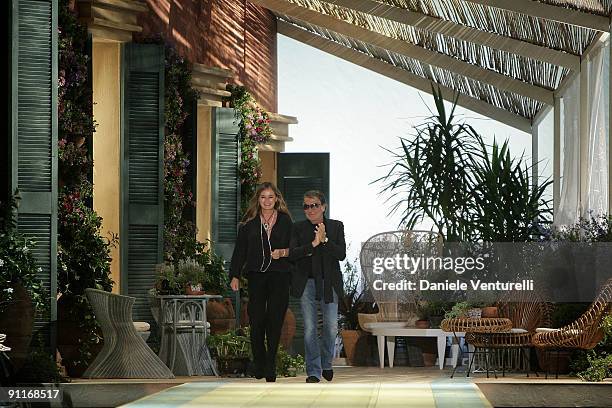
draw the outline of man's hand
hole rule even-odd
[[[231,283],[230,281],[230,286],[233,291],[238,291],[240,286],[239,279],[237,278],[232,278]]]
[[[320,223],[319,225],[318,223],[318,229],[317,229],[319,237],[319,241],[321,242],[325,242],[326,236],[326,232],[325,225],[324,223]]]
[[[317,226],[317,229],[315,229],[315,237],[313,241],[312,242],[312,246],[315,247],[316,247],[321,243],[320,238],[319,232]]]

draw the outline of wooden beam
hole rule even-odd
[[[533,125],[531,131],[531,142],[532,146],[531,159],[532,164],[531,168],[532,174],[532,190],[536,190],[538,186],[539,176],[539,151],[538,147],[539,139],[539,128],[537,125]]]
[[[527,97],[549,105],[553,105],[553,91],[518,80],[494,71],[489,70],[476,65],[465,62],[444,54],[432,51],[422,47],[359,27],[344,21],[297,5],[285,0],[252,0],[252,2],[276,12],[335,32],[423,62],[427,64],[459,74],[480,82],[488,84],[496,88]]]
[[[556,222],[558,214],[560,201],[561,191],[561,136],[560,138],[561,130],[561,98],[556,96],[555,95],[554,114],[554,118],[553,157],[553,222]]]
[[[545,105],[537,112],[532,121],[532,126],[539,126],[539,125],[553,108],[554,107],[549,105]]]
[[[582,11],[557,6],[531,0],[464,0],[469,2],[525,14],[535,17],[546,19],[599,31],[610,32],[610,18]]]
[[[282,21],[277,22],[277,32],[345,60],[410,86],[427,93],[431,93],[431,82],[425,78],[421,77],[352,49],[319,36]],[[459,93],[458,104],[464,108],[490,118],[527,133],[531,133],[531,121],[523,117],[510,112],[473,97]],[[441,89],[446,100],[453,100],[456,90],[440,85]]]
[[[579,56],[553,49],[510,37],[481,30],[432,16],[369,0],[325,0],[326,2],[381,18],[450,37],[500,50],[574,70],[580,70],[580,60]]]
[[[608,140],[608,183],[608,215],[612,215],[612,141],[611,143],[612,137],[612,82],[610,79],[608,82],[609,90],[608,88],[609,117]],[[612,64],[609,60],[609,78],[612,78]],[[609,52],[612,52],[612,39],[610,39],[609,44]]]
[[[578,216],[585,216],[588,209],[588,185],[589,157],[588,157],[590,109],[591,104],[588,97],[588,65],[586,60],[583,60],[579,78],[579,93],[580,97],[579,118],[579,140],[574,141],[579,144],[579,209]]]

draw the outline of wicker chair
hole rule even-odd
[[[417,254],[435,255],[441,252],[443,243],[442,235],[432,231],[404,230],[381,233],[370,238],[362,247],[360,259],[367,285],[371,286],[375,277],[370,270],[374,258],[394,254],[413,251]],[[358,314],[359,324],[363,330],[370,331],[363,325],[374,322],[405,322],[407,326],[413,326],[417,318],[417,298],[408,292],[404,293],[400,292],[379,291],[372,294],[380,312],[373,314]],[[404,272],[400,272],[398,276],[403,276]]]
[[[548,357],[551,351],[555,350],[572,349],[579,349],[588,350],[594,348],[603,338],[603,332],[601,328],[601,324],[604,317],[612,313],[612,278],[609,278],[603,285],[597,297],[585,313],[572,323],[558,329],[537,329],[532,341],[536,348],[543,349]],[[556,378],[558,376],[558,364],[557,366]]]
[[[545,300],[544,291],[540,289],[535,291],[516,291],[508,292],[497,304],[499,317],[511,319],[513,328],[509,331],[495,333],[484,338],[470,333],[466,337],[468,342],[478,348],[497,349],[502,349],[502,375],[505,376],[505,357],[511,349],[518,350],[519,356],[529,377],[529,360],[525,350],[533,347],[532,338],[538,327],[550,325],[551,307]]]
[[[135,299],[134,297],[123,296],[95,289],[85,289],[86,295],[93,309],[96,319],[102,330],[104,339],[103,348],[82,376],[88,378],[175,378],[169,369],[148,346],[136,330],[132,321],[132,309]]]

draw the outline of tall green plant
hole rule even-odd
[[[7,306],[14,301],[14,290],[17,285],[21,285],[26,291],[30,297],[37,313],[48,313],[48,305],[49,293],[45,290],[41,281],[36,277],[36,273],[42,270],[36,263],[33,250],[35,244],[25,236],[18,232],[16,218],[19,196],[18,190],[14,195],[10,193],[6,202],[0,202],[0,314],[4,312]]]
[[[507,139],[501,146],[494,140],[490,153],[482,140],[480,140],[480,151],[483,153],[474,158],[472,163],[475,185],[473,191],[473,198],[475,203],[474,226],[478,233],[478,238],[488,242],[527,242],[538,236],[541,232],[539,226],[549,223],[552,213],[549,200],[544,199],[545,190],[553,183],[550,179],[538,184],[535,188],[531,184],[530,172],[531,168],[524,163],[524,155],[517,158],[511,158]]]
[[[383,183],[381,193],[389,194],[391,199],[397,199],[392,205],[390,213],[402,212],[401,224],[408,229],[412,229],[418,224],[426,220],[432,221],[437,231],[450,241],[467,240],[472,232],[472,225],[466,221],[473,210],[474,201],[471,192],[474,185],[470,157],[478,153],[478,142],[482,139],[469,124],[459,122],[455,114],[456,98],[449,112],[446,111],[443,98],[440,90],[433,89],[433,95],[437,112],[426,119],[424,123],[415,127],[414,137],[410,139],[400,138],[401,148],[399,152],[388,150],[394,157],[391,169],[387,175],[375,181]]]
[[[447,241],[530,241],[540,233],[539,226],[549,220],[551,213],[549,200],[544,199],[544,191],[552,182],[548,180],[534,188],[531,183],[530,170],[523,157],[511,158],[507,141],[500,145],[494,140],[490,149],[474,128],[456,117],[457,96],[447,112],[440,89],[432,88],[436,111],[422,124],[415,127],[414,137],[410,139],[400,138],[401,148],[399,152],[388,150],[395,157],[387,175],[376,180],[382,184],[381,192],[396,200],[391,207],[390,214],[402,210],[401,224],[404,228],[412,229],[418,224],[427,220],[433,222],[435,229],[444,236]]]

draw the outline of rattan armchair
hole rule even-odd
[[[507,331],[498,332],[485,337],[471,333],[466,335],[467,341],[478,348],[495,349],[501,349],[502,365],[502,375],[505,375],[505,356],[511,349],[518,350],[519,356],[529,377],[529,360],[525,350],[533,347],[532,338],[538,327],[551,325],[551,306],[545,300],[544,291],[540,289],[535,291],[517,291],[507,292],[497,304],[499,318],[508,318],[512,323],[512,328]]]
[[[547,353],[553,350],[568,349],[582,349],[586,350],[594,348],[603,338],[603,332],[601,328],[601,324],[604,317],[612,313],[612,277],[603,284],[597,297],[584,314],[572,323],[558,329],[538,329],[531,340],[537,348],[544,349]]]
[[[132,308],[136,298],[115,294],[95,289],[87,288],[85,292],[94,312],[96,320],[102,330],[104,341],[103,348],[84,373],[83,378],[132,378],[137,379],[174,378],[173,374],[169,369],[148,346],[136,330],[132,321]]]

